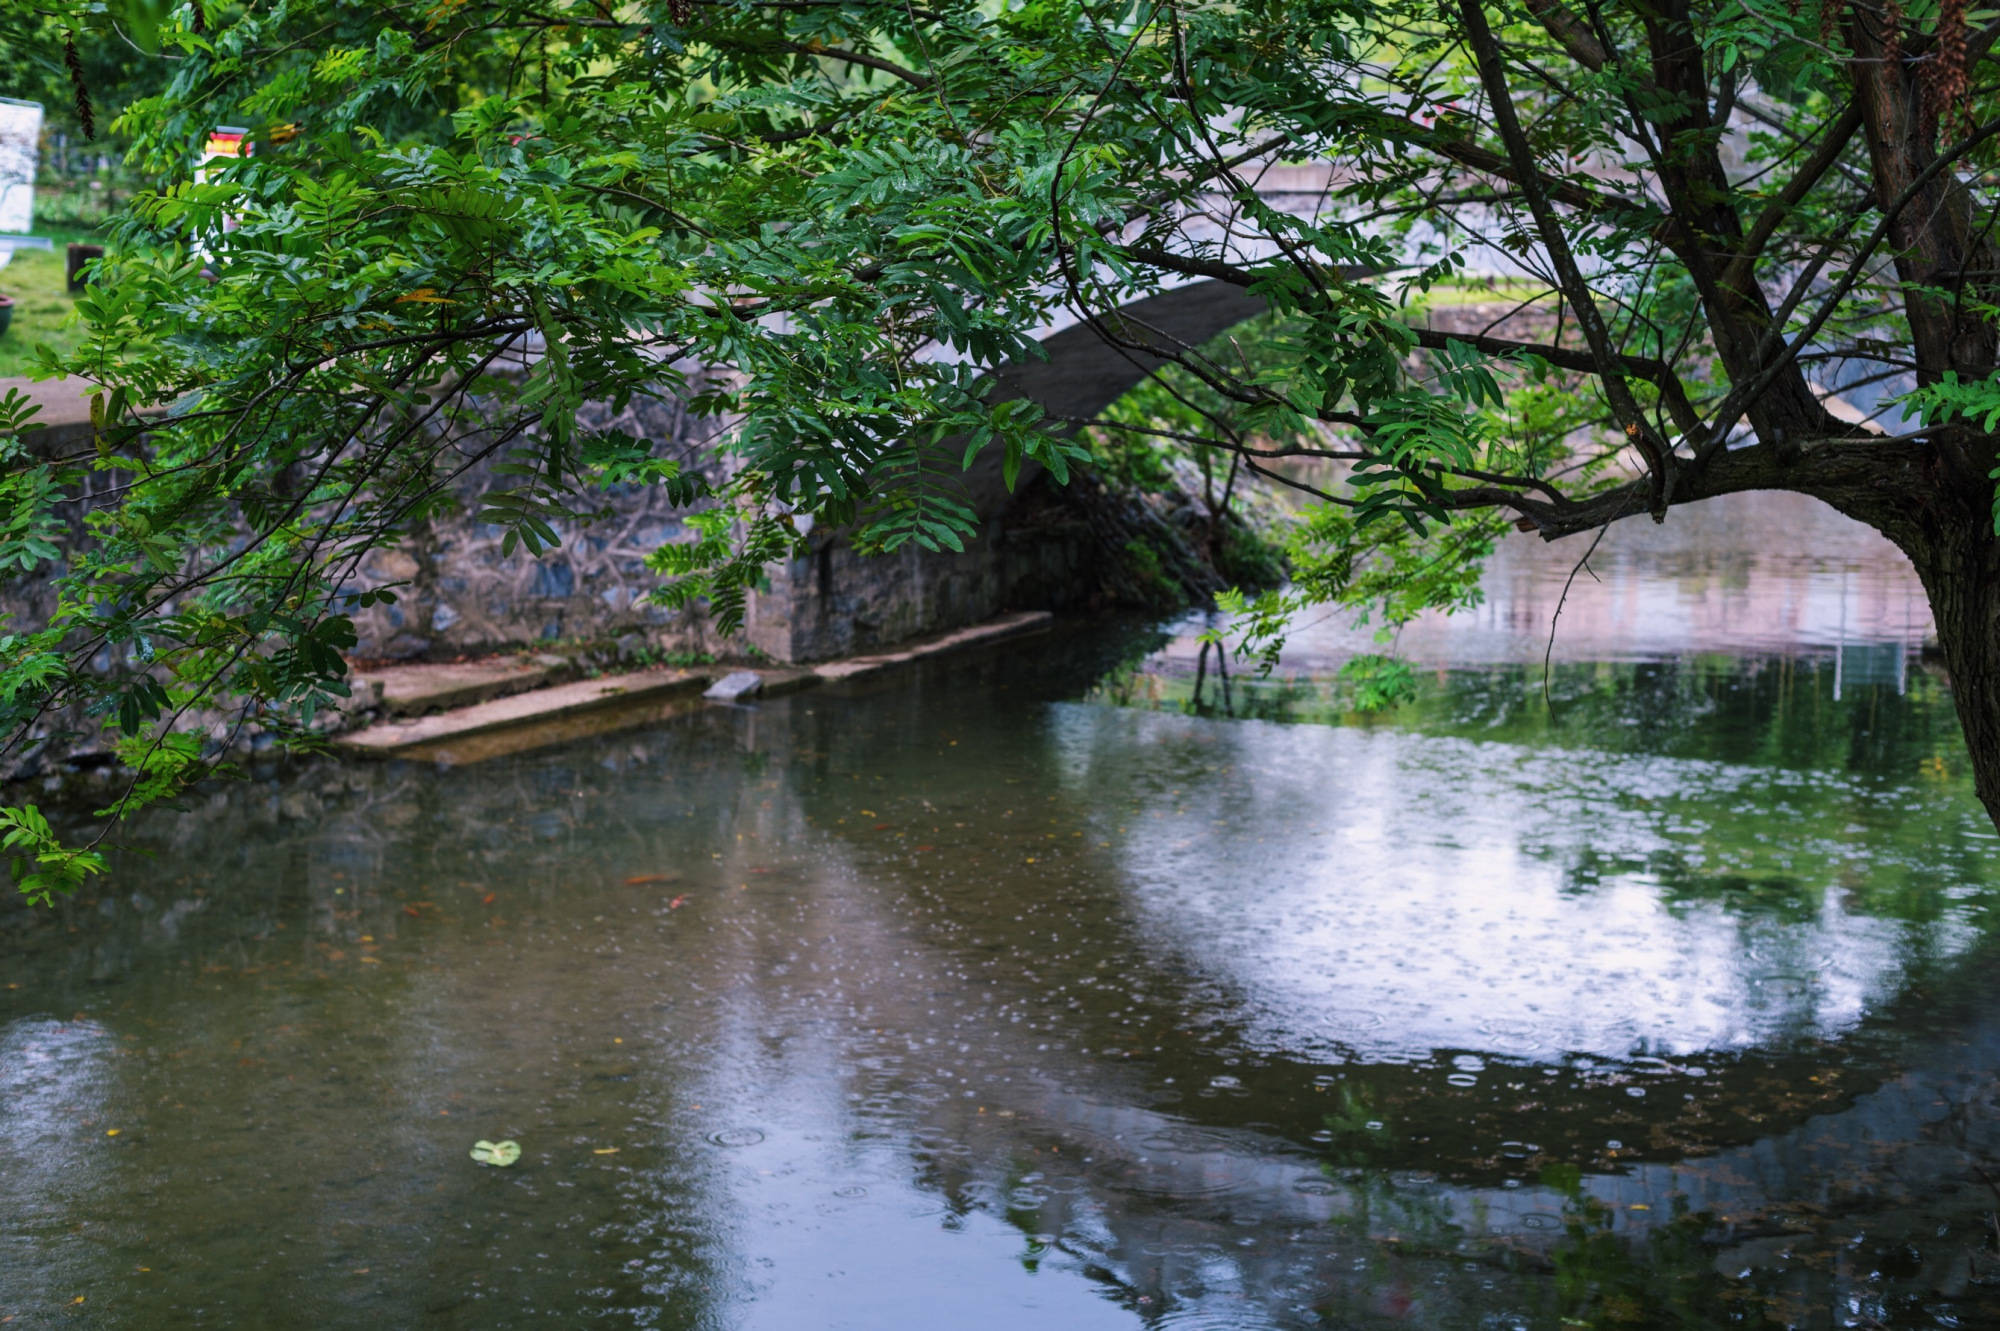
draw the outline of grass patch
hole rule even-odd
[[[16,250],[10,262],[0,269],[0,293],[14,298],[15,306],[10,328],[0,338],[0,378],[26,376],[37,362],[34,347],[40,342],[66,353],[82,340],[82,327],[72,319],[75,300],[66,290],[66,244],[74,240],[88,240],[90,234],[80,229],[59,231],[52,228],[40,231],[54,241],[51,251]]]
[[[1436,283],[1427,293],[1411,292],[1407,308],[1412,311],[1457,307],[1512,306],[1536,296],[1551,293],[1552,289],[1532,279],[1509,278],[1454,278]]]

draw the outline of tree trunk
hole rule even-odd
[[[1927,592],[1959,719],[1971,760],[1976,791],[1996,826],[2000,830],[2000,548],[1989,519],[1933,525],[1918,538],[1898,540],[1912,559]]]
[[[1920,446],[1891,458],[1883,445],[1869,445],[1886,450],[1874,466],[1826,467],[1797,488],[1883,533],[1909,557],[1926,592],[1974,776],[1975,789],[1996,829],[2000,831],[2000,538],[1994,531],[1992,484],[1955,484],[1953,464],[1934,446]],[[1980,436],[1973,446],[1990,448],[1990,436]]]

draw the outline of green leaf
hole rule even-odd
[[[470,1157],[480,1163],[497,1167],[507,1167],[513,1165],[521,1156],[521,1148],[517,1142],[510,1140],[495,1142],[480,1140],[475,1143],[470,1151]]]

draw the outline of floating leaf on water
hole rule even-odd
[[[481,1140],[474,1144],[470,1152],[471,1158],[480,1163],[500,1167],[511,1166],[520,1158],[521,1151],[519,1144],[511,1140],[496,1142]]]
[[[631,886],[657,884],[671,882],[677,879],[680,875],[673,873],[650,873],[630,876],[625,879],[625,884]]]

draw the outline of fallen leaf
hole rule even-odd
[[[934,845],[926,844],[922,844],[912,848],[917,852],[928,852],[935,849]]]
[[[413,918],[421,918],[421,911],[415,907],[405,904],[402,908],[403,912]]]
[[[593,1154],[598,1155],[610,1155],[619,1153],[620,1148],[614,1147],[609,1148],[598,1148],[593,1150]]]
[[[107,1129],[105,1135],[109,1137],[114,1137],[120,1134],[121,1129],[113,1128],[111,1129]]]
[[[679,875],[672,873],[652,873],[630,876],[624,880],[626,885],[645,885],[663,883],[674,881]]]
[[[686,900],[685,896],[675,896],[668,904],[668,909],[672,910],[677,909],[684,905]]]
[[[471,1158],[480,1163],[498,1167],[507,1167],[515,1163],[520,1157],[521,1149],[517,1143],[511,1140],[496,1142],[481,1140],[474,1144],[470,1152]]]
[[[874,825],[873,830],[888,830],[892,825],[885,823],[878,823]]]
[[[482,899],[482,904],[492,904],[496,899],[496,894],[489,892],[484,895]]]

